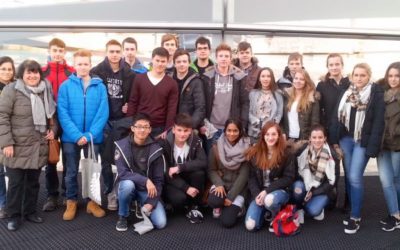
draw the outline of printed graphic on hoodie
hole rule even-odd
[[[107,78],[107,89],[109,97],[109,98],[114,99],[123,99],[122,88],[123,81],[119,79],[111,78]]]

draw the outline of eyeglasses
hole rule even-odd
[[[0,68],[0,71],[7,71],[11,72],[14,70],[11,68]]]
[[[141,130],[148,130],[152,127],[148,126],[132,126],[136,129]]]

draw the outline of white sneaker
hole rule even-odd
[[[317,216],[313,217],[315,220],[322,221],[324,218],[324,208],[321,213]]]
[[[304,211],[305,210],[301,209],[297,211],[298,215],[298,221],[300,224],[304,224]]]

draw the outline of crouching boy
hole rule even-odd
[[[132,200],[137,200],[140,204],[142,208],[142,212],[148,217],[155,228],[160,229],[166,227],[166,214],[160,198],[164,179],[165,162],[162,149],[157,142],[150,137],[151,130],[150,117],[145,114],[138,113],[133,118],[133,122],[131,128],[132,134],[116,142],[115,159],[119,181],[118,194],[119,208],[118,210],[119,218],[116,225],[116,231],[126,231],[128,227],[127,217],[129,216],[130,206]]]
[[[163,142],[164,154],[167,160],[168,169],[167,173],[165,191],[165,197],[168,203],[175,209],[184,209],[187,217],[191,223],[199,223],[203,221],[203,214],[198,210],[204,190],[207,164],[207,158],[202,146],[200,138],[192,132],[192,119],[190,115],[186,114],[178,114],[175,118],[173,128],[167,134],[167,138]]]

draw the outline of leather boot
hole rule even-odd
[[[100,218],[105,216],[105,212],[98,204],[93,201],[89,201],[87,204],[87,213],[92,214],[93,214],[93,216]]]
[[[77,209],[77,201],[75,200],[67,200],[67,207],[63,215],[63,220],[68,221],[73,220],[75,218]]]

